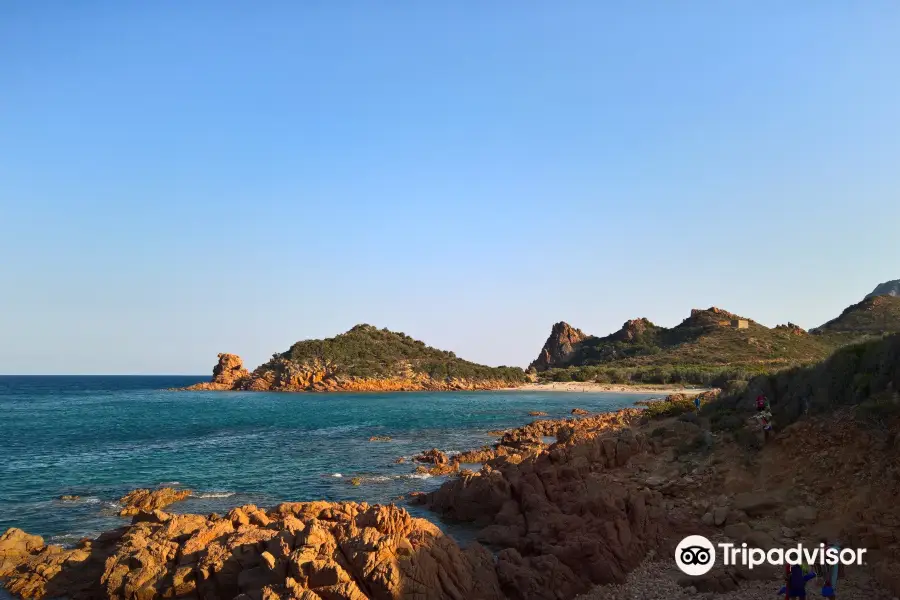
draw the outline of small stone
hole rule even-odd
[[[722,506],[719,506],[713,511],[714,523],[717,526],[722,526],[726,522],[728,514],[728,509]]]

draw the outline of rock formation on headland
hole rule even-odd
[[[42,539],[12,528],[0,537],[0,577],[10,592],[29,600],[65,596],[72,599],[148,600],[166,598],[196,598],[212,600],[355,600],[444,599],[499,600],[503,598],[491,555],[476,543],[463,551],[430,522],[412,517],[400,507],[347,503],[284,503],[267,512],[251,505],[234,509],[225,516],[176,515],[158,511],[138,513],[131,525],[105,534],[96,540],[85,540],[72,550],[45,544]]]
[[[219,362],[214,368],[212,381],[186,388],[192,390],[311,391],[358,391],[477,390],[513,387],[524,383],[525,375],[521,368],[483,366],[460,359],[452,353],[434,349],[406,335],[367,325],[357,325],[346,333],[324,340],[307,340],[295,343],[287,352],[276,355],[251,373],[245,370],[241,358],[232,354],[219,354]]]
[[[575,347],[587,337],[581,330],[574,328],[567,323],[562,321],[553,325],[550,335],[546,341],[538,357],[529,366],[529,370],[534,369],[541,371],[558,366],[564,366],[574,351]]]

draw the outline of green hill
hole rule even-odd
[[[523,370],[517,367],[491,367],[460,359],[452,352],[435,349],[404,334],[362,324],[332,338],[299,341],[283,353],[273,355],[272,359],[261,365],[237,384],[241,389],[302,390],[401,390],[424,389],[480,389],[521,384],[525,378]]]
[[[826,336],[830,335],[849,336],[881,335],[889,333],[900,332],[900,296],[890,295],[869,296],[860,302],[845,309],[838,317],[811,331],[815,335]]]
[[[821,360],[833,350],[833,341],[812,335],[791,324],[770,328],[724,310],[713,307],[705,310],[694,309],[682,323],[672,328],[659,327],[645,318],[626,322],[621,330],[603,337],[587,335],[565,323],[556,323],[538,358],[530,366],[542,379],[611,382],[722,384],[731,379],[745,379],[756,374]]]
[[[764,394],[770,399],[775,422],[782,428],[796,421],[806,414],[812,415],[832,412],[836,409],[850,407],[855,417],[877,428],[900,418],[900,335],[893,334],[886,337],[848,345],[837,350],[825,360],[814,364],[756,377],[736,393],[721,396],[703,408],[703,414],[709,417],[714,429],[738,429],[754,411],[754,398],[759,394]]]

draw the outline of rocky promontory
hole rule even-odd
[[[514,387],[525,382],[523,369],[512,367],[490,367],[459,359],[454,353],[434,349],[404,334],[376,328],[370,325],[358,325],[345,333],[325,340],[307,340],[295,343],[287,352],[274,355],[271,359],[251,372],[246,370],[240,357],[233,354],[219,353],[212,380],[185,388],[189,390],[228,390],[310,392],[343,391],[421,391],[487,390]]]

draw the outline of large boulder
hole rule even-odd
[[[213,369],[213,374],[212,383],[235,386],[242,380],[249,376],[249,372],[244,368],[242,359],[238,355],[227,353],[220,353],[218,356],[218,362]]]
[[[783,505],[783,497],[779,494],[767,492],[747,492],[735,496],[732,507],[736,510],[742,511],[751,517],[756,517],[775,512]]]
[[[168,505],[188,498],[192,494],[191,490],[178,490],[170,487],[166,487],[154,490],[144,489],[133,490],[118,500],[122,507],[119,516],[133,516],[143,512],[150,513],[163,508]]]

